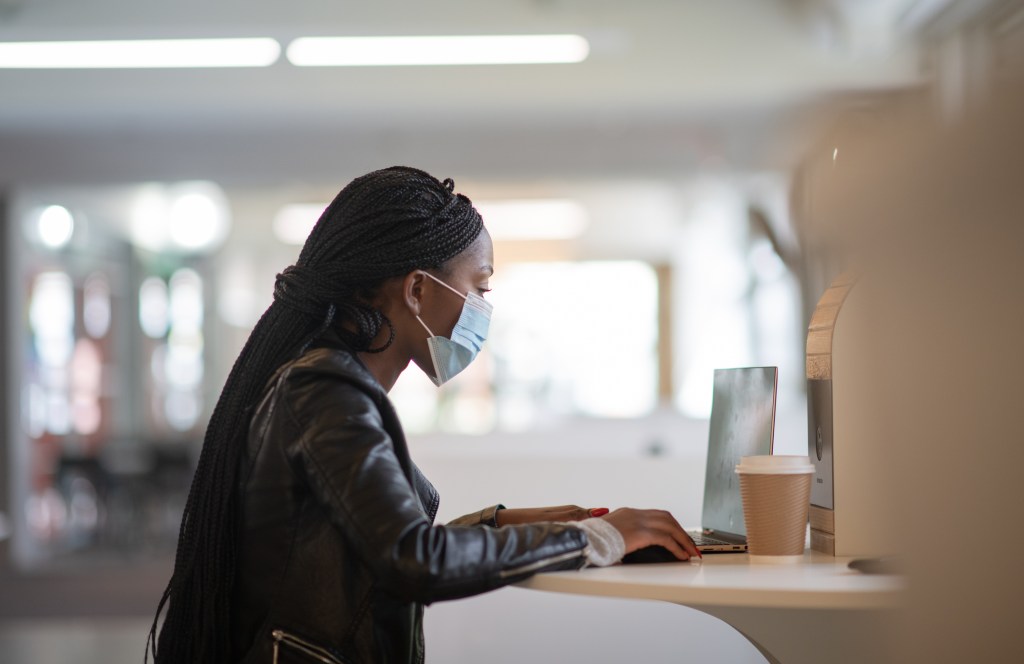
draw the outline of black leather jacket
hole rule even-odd
[[[411,663],[424,661],[422,615],[424,603],[473,595],[519,581],[538,571],[581,568],[584,564],[585,533],[572,526],[548,523],[496,528],[485,524],[493,519],[494,507],[445,525],[432,525],[440,501],[437,492],[411,461],[401,426],[384,390],[354,354],[341,348],[318,348],[280,369],[254,413],[240,475],[240,549],[233,598],[232,640],[236,661],[261,663],[317,661]]]

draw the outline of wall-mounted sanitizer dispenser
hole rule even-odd
[[[838,556],[877,556],[891,554],[896,546],[890,525],[893,520],[887,510],[887,491],[878,489],[888,475],[884,472],[884,464],[890,463],[885,432],[879,431],[870,396],[872,387],[870,352],[864,331],[869,323],[865,314],[865,288],[858,288],[854,278],[844,275],[835,280],[820,299],[810,321],[806,349],[809,436],[808,452],[816,469],[809,512],[812,550]]]

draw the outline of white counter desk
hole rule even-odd
[[[848,558],[837,558],[807,551],[801,564],[779,565],[751,564],[746,554],[705,554],[703,564],[679,563],[623,565],[597,569],[539,574],[519,584],[523,588],[580,595],[659,600],[691,607],[721,619],[745,636],[771,662],[793,663],[810,662],[861,662],[882,660],[888,646],[886,638],[899,604],[904,583],[900,577],[862,574],[847,568]]]

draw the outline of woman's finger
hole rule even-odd
[[[667,517],[671,520],[671,522],[674,527],[672,531],[674,537],[691,556],[703,557],[690,536],[671,513],[666,512]]]
[[[692,539],[684,530],[680,530],[681,537],[677,536],[676,540],[687,552],[691,556],[695,556],[699,558],[703,558],[701,553],[694,543]]]
[[[690,537],[673,516],[669,512],[662,510],[644,510],[643,514],[646,529],[655,543],[673,552],[676,557],[682,560],[687,560],[692,557],[701,558],[702,556]]]

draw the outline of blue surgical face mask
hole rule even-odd
[[[434,335],[418,315],[416,318],[427,332],[429,336],[427,340],[435,375],[429,376],[436,386],[440,386],[465,369],[477,356],[486,338],[493,306],[475,293],[462,294],[444,282],[425,272],[429,277],[465,300],[461,314],[449,338]]]

